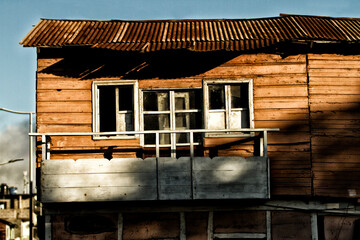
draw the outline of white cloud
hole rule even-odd
[[[5,128],[5,130],[0,132],[0,163],[3,163],[13,159],[23,159],[25,160],[4,165],[0,165],[0,183],[6,183],[9,187],[14,186],[18,188],[18,193],[23,193],[23,184],[24,186],[23,173],[24,171],[28,171],[29,140],[28,133],[28,128],[27,121],[23,121],[16,124],[8,125]]]

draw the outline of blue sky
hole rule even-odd
[[[360,0],[354,0],[295,0],[193,0],[81,0],[0,0],[0,107],[21,111],[35,111],[35,81],[36,59],[36,48],[24,48],[18,44],[27,33],[41,18],[62,19],[90,19],[107,20],[111,19],[134,20],[159,19],[228,18],[254,18],[280,16],[279,13],[329,16],[336,17],[360,17]],[[17,144],[27,148],[27,143],[18,141],[18,132],[22,132],[21,127],[27,127],[23,123],[29,117],[7,113],[0,112],[0,140],[11,146]],[[6,161],[10,158],[27,158],[26,151],[20,151],[16,148],[0,146],[0,163]],[[18,173],[16,179],[5,175],[4,171],[9,172],[3,168],[0,172],[0,183],[6,181],[14,185],[23,185],[20,178]],[[17,173],[26,169],[26,162],[22,163],[14,163],[13,167]]]

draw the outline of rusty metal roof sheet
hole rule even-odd
[[[74,46],[90,46],[96,48],[103,48],[122,51],[154,51],[174,49],[188,49],[196,51],[208,51],[223,50],[236,51],[247,50],[265,47],[283,41],[309,40],[330,41],[360,42],[360,19],[291,15],[281,15],[280,17],[253,19],[225,19],[203,20],[164,20],[142,21],[127,21],[113,20],[105,21],[83,20],[60,20],[42,19],[27,35],[20,43],[26,47],[51,47]]]

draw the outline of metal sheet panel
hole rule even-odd
[[[265,47],[282,41],[297,40],[351,41],[360,41],[360,19],[289,15],[283,15],[279,17],[255,19],[225,19],[203,20],[176,20],[126,21],[60,20],[42,19],[26,36],[20,43],[26,47],[88,45],[98,48],[104,48],[123,51],[153,51],[175,49],[189,49],[195,51],[213,51],[220,50],[237,51],[255,49]]]

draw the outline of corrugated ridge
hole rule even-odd
[[[286,15],[281,17],[254,19],[225,19],[203,20],[164,20],[142,21],[121,21],[63,20],[42,19],[26,36],[20,43],[27,47],[83,45],[91,45],[98,48],[104,48],[125,51],[150,51],[187,48],[196,51],[231,50],[243,50],[269,46],[280,41],[295,40],[317,40],[348,41],[352,42],[360,40],[360,19],[352,19],[294,15]]]

